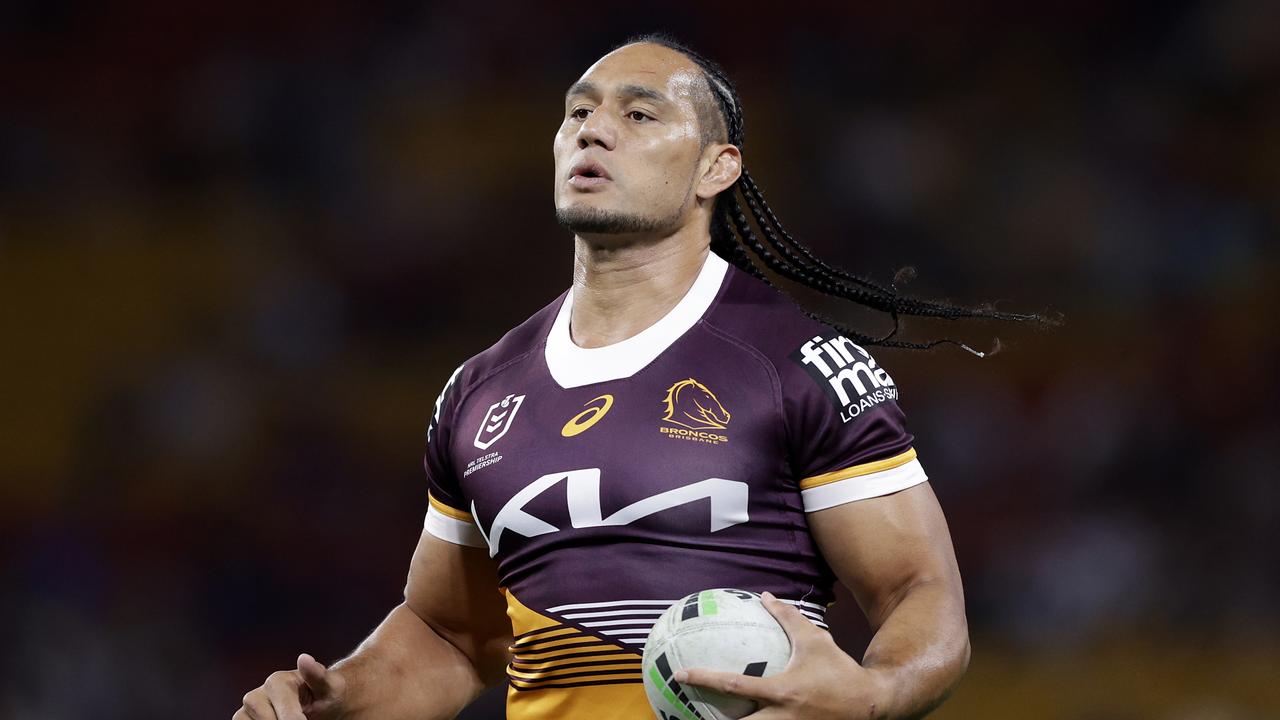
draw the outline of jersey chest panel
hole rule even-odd
[[[651,548],[672,547],[741,552],[769,544],[766,535],[790,532],[804,521],[788,474],[775,385],[771,375],[755,357],[727,354],[726,345],[705,332],[701,337],[686,337],[656,361],[629,378],[566,389],[553,382],[540,357],[533,356],[487,380],[469,394],[459,414],[450,450],[464,495],[503,572],[544,564],[551,551],[639,543]]]

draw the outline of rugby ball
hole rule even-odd
[[[755,701],[691,685],[682,685],[674,680],[674,673],[680,669],[703,668],[764,677],[782,672],[791,657],[791,644],[784,630],[763,605],[760,594],[736,589],[708,589],[682,598],[665,611],[652,627],[645,644],[642,659],[643,681],[649,703],[660,720],[725,720],[741,718],[758,709]]]

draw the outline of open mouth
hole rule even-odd
[[[571,186],[579,189],[592,188],[612,182],[605,178],[594,177],[594,178],[582,176],[575,176],[567,183]]]
[[[581,162],[572,167],[568,183],[572,186],[580,188],[594,187],[612,181],[609,173],[601,166],[594,162]]]

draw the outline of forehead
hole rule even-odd
[[[702,81],[700,69],[690,60],[680,53],[660,45],[649,43],[638,43],[620,48],[604,56],[589,68],[579,80],[592,83],[608,94],[612,86],[627,85],[641,85],[665,92],[673,98],[691,99]]]

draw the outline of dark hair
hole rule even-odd
[[[820,316],[802,307],[807,315],[837,329],[860,344],[925,350],[943,343],[953,343],[980,357],[999,349],[998,337],[992,350],[985,354],[951,338],[920,342],[895,339],[903,315],[949,319],[980,318],[1043,325],[1060,324],[1060,320],[1037,315],[998,311],[991,307],[967,307],[903,296],[897,292],[897,285],[915,276],[912,267],[899,270],[889,287],[830,265],[788,234],[743,163],[740,178],[716,198],[711,225],[711,250],[741,269],[772,285],[761,268],[827,296],[849,300],[868,308],[888,313],[893,319],[893,330],[881,337],[868,336],[830,318]],[[618,47],[639,43],[658,44],[685,55],[702,70],[710,98],[694,98],[700,105],[713,100],[715,108],[698,107],[703,146],[719,138],[742,149],[745,143],[742,103],[732,82],[717,64],[662,32],[631,37]],[[707,127],[707,117],[716,119],[715,127]],[[752,227],[752,221],[764,237],[763,242]]]

